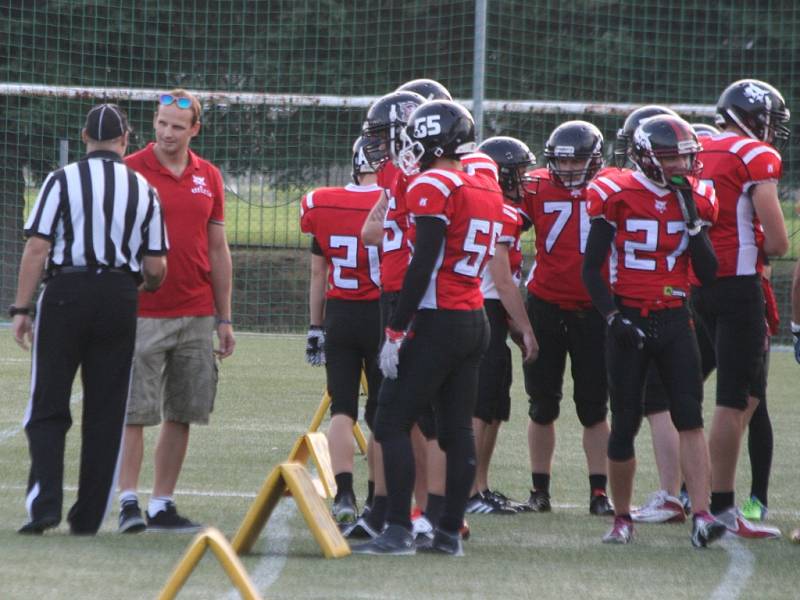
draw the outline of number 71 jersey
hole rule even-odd
[[[301,201],[300,231],[313,235],[321,249],[328,263],[328,281],[327,298],[346,300],[377,300],[380,296],[380,254],[377,246],[366,246],[361,242],[360,233],[367,216],[383,191],[377,184],[364,186],[349,184],[343,188],[321,188],[308,193]]]
[[[409,179],[405,197],[407,209],[412,219],[431,217],[443,220],[446,225],[445,239],[435,263],[429,284],[419,305],[419,309],[478,310],[484,305],[481,291],[481,277],[486,264],[495,253],[495,246],[503,227],[504,216],[502,192],[496,180],[452,169],[429,169]],[[410,228],[412,248],[416,240],[416,228]]]

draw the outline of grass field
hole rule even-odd
[[[290,498],[283,501],[249,556],[242,559],[263,598],[637,598],[797,598],[799,548],[785,539],[762,542],[728,540],[703,552],[690,548],[688,525],[638,526],[636,542],[629,547],[610,547],[599,543],[609,520],[587,515],[588,489],[575,412],[566,404],[557,428],[558,440],[552,488],[554,511],[547,515],[470,516],[473,535],[463,559],[425,556],[399,558],[361,557],[325,561]],[[232,536],[269,470],[286,457],[295,438],[305,430],[318,403],[324,382],[324,371],[306,366],[303,360],[304,339],[299,337],[240,335],[236,354],[223,365],[217,402],[211,425],[194,429],[177,496],[179,510]],[[70,537],[64,525],[38,539],[14,533],[25,520],[24,499],[28,462],[26,439],[19,425],[27,401],[29,357],[14,345],[8,329],[0,329],[0,373],[3,381],[0,418],[0,599],[155,598],[192,538],[188,535],[148,534],[125,536],[116,534],[116,503],[97,538]],[[796,382],[799,368],[790,353],[777,351],[771,356],[770,404],[776,443],[770,501],[772,522],[787,533],[800,523],[800,486],[797,463],[800,446]],[[526,444],[527,407],[517,370],[511,421],[502,430],[492,472],[492,485],[516,498],[525,498],[530,481]],[[180,598],[237,598],[236,592],[217,563],[207,555],[181,592]],[[67,442],[65,514],[74,498],[77,475],[80,404],[77,388],[73,408],[74,425]],[[640,500],[657,486],[647,426],[638,438],[640,463],[635,499]],[[147,430],[146,462],[141,481],[145,494],[152,483],[151,461],[155,430]],[[745,453],[736,496],[742,500],[749,490],[749,465]],[[356,487],[363,500],[366,468],[364,460],[357,460]],[[713,383],[707,387],[706,415],[713,405]]]

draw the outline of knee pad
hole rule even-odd
[[[625,461],[635,457],[634,440],[639,428],[642,418],[640,414],[636,414],[632,411],[623,411],[622,413],[613,415],[612,420],[611,432],[609,437],[608,452],[609,459],[617,461]]]
[[[536,401],[531,398],[529,401],[529,416],[532,421],[539,425],[549,425],[555,421],[560,416],[560,403],[556,398],[549,401]]]
[[[578,404],[576,407],[576,412],[581,425],[585,428],[589,428],[606,419],[607,413],[607,404],[593,404],[595,405]]]

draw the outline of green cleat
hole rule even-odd
[[[757,497],[753,496],[745,502],[741,508],[741,512],[745,519],[752,521],[765,521],[768,512],[767,508]]]

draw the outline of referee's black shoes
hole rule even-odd
[[[25,535],[42,535],[45,530],[56,527],[60,522],[60,518],[56,516],[44,516],[42,518],[28,522],[19,529],[18,533]]]

